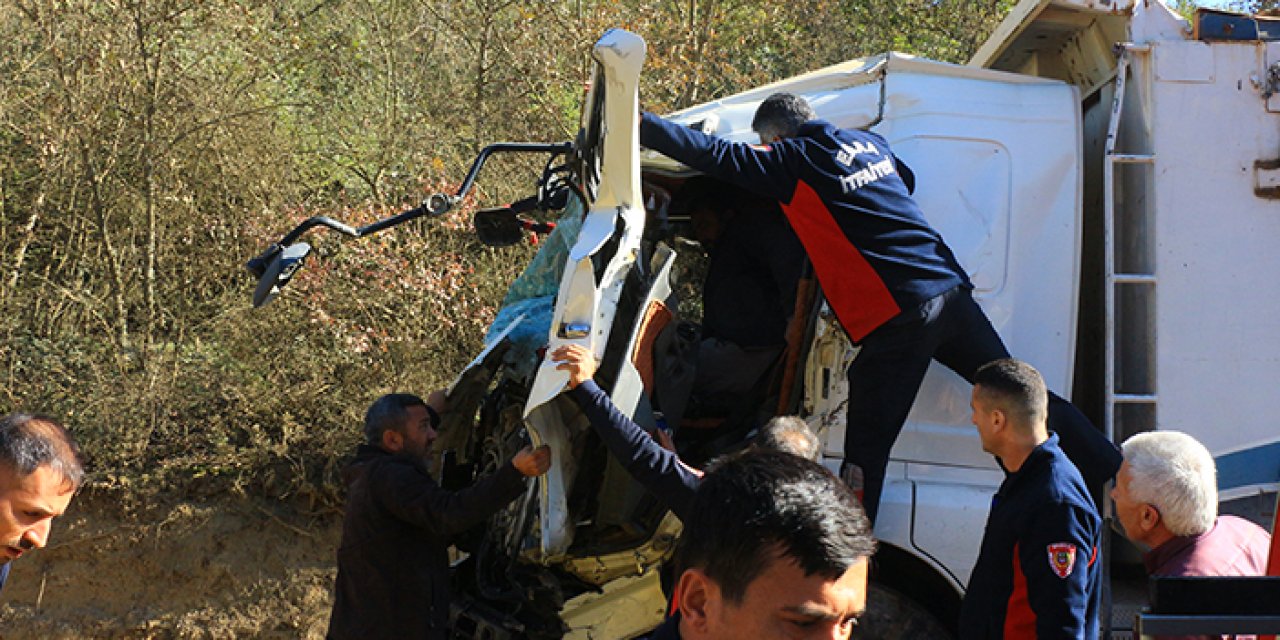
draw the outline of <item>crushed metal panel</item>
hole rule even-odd
[[[996,32],[984,47],[988,54],[981,52],[970,61],[970,65],[1034,75],[1068,82],[1079,87],[1083,95],[1090,95],[1113,77],[1116,59],[1113,47],[1116,42],[1128,40],[1126,6],[1124,10],[1116,8],[1104,10],[1093,4],[1055,0],[1040,7],[1035,15],[1027,17],[1016,31]]]
[[[969,62],[970,67],[984,67],[993,69],[1016,70],[1027,68],[1039,56],[1058,57],[1067,39],[1086,29],[1102,27],[1110,40],[1123,40],[1124,36],[1112,38],[1110,22],[1125,22],[1126,15],[1133,11],[1134,3],[1129,0],[1106,1],[1068,0],[1024,0],[1014,7]]]
[[[1010,12],[968,62],[969,66],[1014,70],[1025,66],[1030,58],[1034,58],[1037,51],[1043,51],[1055,28],[1062,28],[1058,23],[1066,16],[1074,15],[1087,16],[1121,16],[1130,13],[1134,6],[1133,0],[1022,0]]]
[[[979,49],[969,61],[969,66],[1009,69],[1009,66],[996,64],[997,60],[1005,58],[1008,54],[1008,50],[1023,32],[1049,4],[1049,0],[1021,0],[1006,16],[988,39]]]
[[[1080,88],[1083,95],[1089,95],[1114,77],[1116,60],[1114,46],[1120,35],[1107,29],[1107,22],[1099,20],[1096,15],[1081,15],[1087,19],[1082,27],[1073,32],[1058,54],[1069,74],[1066,79]]]

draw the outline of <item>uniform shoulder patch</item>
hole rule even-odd
[[[1076,560],[1077,552],[1077,545],[1065,542],[1060,542],[1047,545],[1048,558],[1050,567],[1059,578],[1065,579],[1071,574]]]

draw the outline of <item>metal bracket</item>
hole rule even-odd
[[[1280,62],[1275,62],[1268,67],[1266,73],[1266,78],[1262,88],[1262,98],[1267,99],[1280,92]]]
[[[1257,197],[1274,200],[1280,198],[1280,158],[1270,160],[1258,160],[1254,162],[1254,192]]]

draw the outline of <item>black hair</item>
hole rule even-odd
[[[372,445],[381,445],[383,433],[388,430],[404,433],[405,425],[408,415],[408,409],[415,406],[426,406],[425,402],[418,396],[405,393],[392,393],[380,397],[371,404],[365,415],[364,432],[368,443]]]
[[[979,394],[992,401],[1012,417],[1022,426],[1029,427],[1044,423],[1047,418],[1047,390],[1041,374],[1028,363],[1012,358],[1006,358],[993,361],[984,365],[974,374],[973,383]]]
[[[8,466],[22,476],[27,476],[46,464],[74,487],[79,487],[84,475],[78,444],[69,432],[55,419],[46,415],[17,412],[0,418],[0,465]]]
[[[793,561],[809,576],[817,574],[835,581],[860,559],[869,557],[876,549],[868,521],[854,493],[819,463],[783,452],[748,449],[714,462],[695,494],[675,555],[678,570],[698,568],[717,584],[727,601],[737,604],[741,602],[749,585],[778,557]]]
[[[760,135],[763,141],[775,136],[785,138],[796,137],[801,125],[816,118],[816,113],[804,98],[790,93],[780,92],[771,95],[762,102],[755,112],[752,122],[752,129]]]

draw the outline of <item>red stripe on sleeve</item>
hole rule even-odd
[[[798,181],[795,192],[789,204],[784,204],[783,209],[791,225],[804,246],[822,286],[823,292],[845,330],[855,342],[901,312],[899,307],[881,278],[856,246],[852,244],[814,189],[802,181]]]
[[[1003,636],[1004,640],[1019,640],[1023,639],[1036,640],[1036,616],[1029,604],[1026,576],[1021,570],[1018,545],[1015,544],[1012,555],[1013,588],[1007,604]]]

